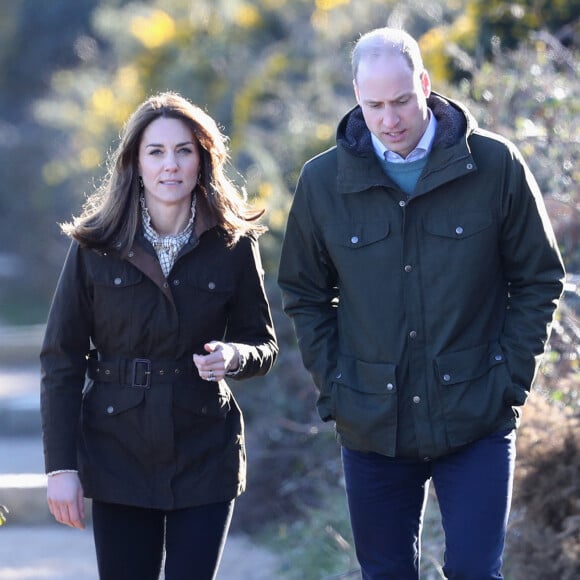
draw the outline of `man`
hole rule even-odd
[[[404,31],[385,28],[368,32],[355,44],[352,59],[356,105],[339,123],[336,146],[306,163],[298,182],[284,240],[279,275],[286,313],[292,318],[303,360],[319,389],[318,410],[323,421],[334,421],[341,446],[349,510],[357,555],[364,579],[419,579],[420,532],[428,485],[433,480],[440,506],[446,541],[444,570],[447,578],[477,580],[502,578],[501,565],[513,475],[515,429],[548,338],[551,321],[563,287],[564,269],[538,187],[516,147],[501,137],[479,129],[472,115],[461,105],[431,91],[431,83],[416,42]]]

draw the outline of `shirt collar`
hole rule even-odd
[[[435,116],[428,108],[429,121],[426,129],[416,147],[404,158],[398,154],[390,150],[371,132],[371,138],[374,150],[376,154],[380,159],[398,163],[402,163],[416,161],[424,157],[430,152],[436,132],[437,122]]]
[[[146,238],[152,243],[160,243],[165,240],[169,242],[174,241],[188,240],[193,230],[193,224],[196,212],[196,195],[194,194],[192,199],[190,219],[184,229],[180,233],[162,236],[154,229],[151,223],[151,217],[147,208],[144,197],[140,197],[142,222]]]

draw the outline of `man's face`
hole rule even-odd
[[[430,93],[431,87],[429,77],[426,71],[412,71],[406,58],[398,54],[362,59],[359,65],[356,79],[353,81],[355,94],[369,130],[390,150],[405,157],[414,149],[421,138],[428,124],[428,110],[426,100]]]

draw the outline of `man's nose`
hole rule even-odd
[[[398,123],[399,117],[396,112],[391,107],[386,107],[383,112],[382,121],[383,126],[387,128],[391,128],[395,127]]]

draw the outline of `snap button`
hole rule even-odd
[[[444,381],[450,381],[451,379],[451,378],[450,374],[444,374],[442,378],[443,378]]]
[[[135,257],[134,256],[134,251],[132,250],[128,253],[128,257],[131,258]]]
[[[409,265],[405,265],[404,270],[405,272],[409,273],[411,272],[413,268],[412,266],[408,264]]]
[[[417,396],[417,395],[413,397],[413,403],[417,404],[421,402],[421,400],[420,396]]]
[[[164,282],[163,287],[164,288],[168,288],[169,284],[166,282]]]
[[[158,372],[159,375],[163,375],[165,374],[165,370],[164,369],[160,369]]]
[[[351,241],[352,244],[357,244],[359,241],[359,237],[355,235],[356,236],[352,236],[350,241]]]
[[[122,283],[122,279],[120,277],[116,277],[114,280],[114,284],[116,285],[120,285]]]
[[[494,357],[494,358],[496,361],[500,361],[503,360],[503,356],[499,354],[496,354]]]
[[[473,165],[472,163],[468,163],[466,166],[467,169],[469,170],[473,169]]]
[[[106,409],[107,414],[112,414],[114,411],[114,407],[112,406],[108,406]]]
[[[106,369],[105,372],[106,375],[110,375],[111,373],[112,372],[108,369]]]
[[[342,373],[340,372],[337,373],[335,378],[338,379],[340,379],[342,377]]]
[[[180,282],[180,280],[179,279],[175,279],[174,281],[173,279],[173,285],[175,286],[179,286]]]
[[[174,374],[179,375],[181,371],[179,371],[181,370],[177,368],[175,369],[174,370]]]
[[[464,230],[461,226],[458,226],[455,230],[456,234],[459,235],[463,234]]]
[[[413,330],[409,332],[409,336],[411,339],[415,339],[417,336],[417,332]]]
[[[216,286],[215,282],[211,281],[208,283],[208,287],[210,290],[214,290],[216,287]]]
[[[387,390],[392,391],[394,389],[394,385],[392,383],[388,383],[386,386]]]
[[[406,206],[406,202],[404,200],[400,200],[399,202],[399,206],[401,207],[405,207]]]

